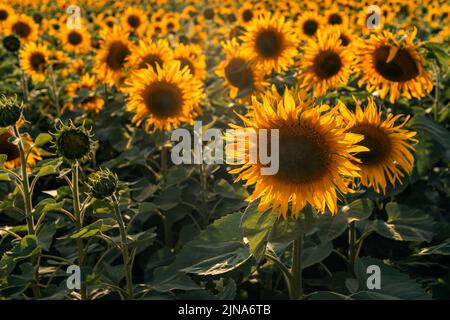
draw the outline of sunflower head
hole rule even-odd
[[[69,162],[74,162],[78,161],[82,162],[88,159],[92,154],[96,144],[92,139],[92,135],[91,130],[86,129],[83,125],[76,126],[71,120],[67,124],[59,123],[54,134],[54,145],[59,155]]]
[[[269,74],[272,70],[279,72],[288,68],[293,62],[293,58],[297,55],[296,44],[296,38],[291,23],[287,21],[282,17],[275,15],[264,14],[253,19],[248,26],[247,31],[241,38],[243,42],[243,50],[251,56],[254,61]]]
[[[22,115],[23,103],[19,103],[17,100],[17,97],[11,98],[5,96],[0,97],[0,128],[5,128],[10,126],[14,126],[20,119]]]
[[[166,64],[161,68],[158,64],[156,70],[149,66],[145,69],[141,69],[134,72],[126,82],[127,87],[124,89],[129,95],[127,102],[127,110],[135,113],[133,121],[138,127],[141,123],[145,123],[145,128],[148,129],[153,126],[154,130],[159,129],[164,129],[169,130],[173,127],[177,127],[182,122],[192,122],[192,117],[197,113],[202,112],[198,104],[203,96],[203,91],[201,83],[192,76],[187,68],[181,69],[180,62],[176,61],[171,64]]]
[[[355,98],[356,108],[354,113],[349,110],[344,104],[338,103],[339,113],[347,132],[361,135],[365,138],[359,143],[368,149],[355,155],[360,161],[361,173],[360,181],[363,186],[374,188],[378,192],[385,192],[389,181],[393,186],[396,181],[401,181],[405,174],[411,173],[413,167],[414,159],[413,155],[414,147],[410,144],[417,141],[413,138],[416,133],[403,128],[409,120],[409,116],[405,118],[399,125],[395,123],[405,115],[400,114],[398,115],[388,114],[384,117],[382,112],[378,110],[378,108],[373,99],[369,99],[367,106],[363,109]]]
[[[21,161],[20,152],[19,148],[17,144],[10,141],[15,138],[14,132],[12,128],[0,128],[0,155],[6,155],[6,160],[3,165],[3,167],[11,170],[17,168],[21,166]],[[28,155],[26,161],[27,170],[31,170],[35,166],[38,161],[42,159],[40,153],[39,149],[33,146],[33,141],[31,137],[27,134],[22,134],[22,141],[24,149],[24,153]],[[19,125],[20,127],[20,120]]]
[[[17,52],[20,48],[20,41],[17,37],[13,35],[9,35],[9,36],[4,37],[2,43],[3,41],[3,46],[7,51],[12,52]]]
[[[332,28],[328,28],[317,31],[317,39],[310,39],[304,49],[304,56],[299,65],[302,72],[299,75],[299,80],[303,86],[314,90],[314,96],[325,94],[329,88],[335,88],[340,84],[345,85],[348,81],[353,69],[354,57],[351,51],[342,45],[340,38],[340,33],[336,30]]]
[[[118,188],[119,181],[117,175],[108,169],[100,169],[94,173],[89,176],[88,181],[88,185],[89,191],[93,198],[100,199],[104,199],[113,196],[116,192]]]
[[[431,76],[425,69],[425,61],[418,51],[420,44],[413,43],[417,31],[415,28],[412,33],[399,32],[395,34],[385,31],[379,34],[374,34],[368,39],[359,44],[360,47],[358,51],[358,68],[363,74],[358,84],[361,86],[365,83],[368,91],[371,92],[377,90],[383,100],[390,93],[389,101],[393,103],[402,96],[408,99],[415,98],[419,99],[429,93],[433,87]]]
[[[254,193],[246,200],[252,201],[260,198],[258,209],[264,213],[271,205],[273,210],[280,208],[280,215],[286,216],[289,208],[292,215],[296,217],[308,203],[322,213],[328,208],[333,214],[337,210],[337,193],[345,194],[351,191],[348,186],[349,180],[359,176],[359,167],[353,163],[359,161],[353,156],[354,152],[366,150],[366,148],[356,145],[363,137],[357,134],[349,134],[336,122],[334,114],[330,112],[328,106],[313,106],[308,102],[302,100],[300,94],[292,95],[289,89],[285,89],[283,96],[273,94],[263,95],[261,99],[253,98],[251,110],[246,116],[241,116],[246,128],[254,130],[257,135],[260,130],[278,130],[279,170],[273,175],[261,175],[261,169],[265,165],[257,161],[253,163],[249,162],[248,148],[237,148],[237,153],[244,152],[237,159],[245,159],[244,163],[241,168],[230,170],[234,174],[238,174],[236,181],[245,180],[247,185],[255,185]],[[230,150],[234,154],[235,144],[227,144],[227,157]],[[245,128],[233,125],[233,128],[243,129]]]

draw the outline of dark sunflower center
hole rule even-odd
[[[253,16],[253,14],[251,10],[249,9],[247,9],[243,11],[242,16],[244,22],[248,22],[252,20]]]
[[[303,33],[309,36],[311,36],[315,35],[318,28],[318,22],[316,21],[311,19],[304,22],[302,27]]]
[[[78,130],[71,129],[63,132],[58,139],[57,144],[58,148],[60,152],[66,159],[71,160],[78,160],[83,158],[89,153],[90,149],[90,142],[89,138],[85,133]]]
[[[321,137],[317,133],[310,129],[303,129],[292,127],[287,127],[280,129],[279,162],[279,170],[275,177],[281,180],[296,183],[302,183],[314,180],[325,174],[328,166],[329,151]]]
[[[12,31],[20,37],[22,38],[26,38],[31,32],[31,27],[26,23],[19,21],[14,24],[12,28]]]
[[[0,10],[0,21],[3,21],[7,19],[8,17],[8,12],[5,10]]]
[[[168,118],[173,117],[180,113],[182,106],[182,96],[180,91],[177,87],[173,85],[168,83],[161,82],[159,83],[155,83],[150,86],[146,88],[142,94],[142,97],[147,108],[152,114],[158,118]]]
[[[114,22],[110,20],[109,19],[106,23],[106,25],[110,28],[112,28],[114,24]]]
[[[341,35],[340,38],[342,46],[348,46],[350,43],[350,39],[345,35]]]
[[[106,58],[106,62],[109,68],[113,70],[120,70],[123,66],[125,63],[126,59],[131,52],[126,44],[120,41],[114,41],[110,46],[108,54]]]
[[[171,30],[174,29],[175,26],[173,22],[169,22],[167,25],[167,29]]]
[[[214,18],[215,13],[213,9],[209,8],[205,10],[203,14],[204,14],[205,19],[206,19],[210,20]]]
[[[416,63],[414,59],[409,52],[405,49],[399,49],[396,55],[390,62],[386,62],[389,55],[390,50],[390,46],[383,46],[377,49],[376,49],[374,54],[375,66],[376,71],[388,80],[396,82],[403,82],[408,81],[418,76],[419,70]]]
[[[138,28],[140,25],[140,21],[139,17],[138,17],[134,15],[130,15],[127,20],[127,23],[134,29]]]
[[[77,45],[79,45],[82,41],[82,35],[79,33],[75,31],[73,31],[69,33],[68,40],[69,43],[76,46]]]
[[[332,13],[328,18],[328,23],[332,25],[335,25],[342,24],[343,20],[341,16],[337,13]]]
[[[153,54],[149,54],[143,58],[141,62],[138,66],[139,69],[146,68],[149,64],[155,71],[156,69],[156,65],[159,64],[159,66],[162,66],[163,62],[161,58],[157,55]]]
[[[180,62],[181,71],[185,67],[187,66],[189,70],[189,72],[193,75],[195,75],[195,70],[194,66],[191,61],[185,58],[177,58]]]
[[[363,125],[353,127],[350,131],[353,133],[360,134],[364,135],[364,139],[360,142],[358,144],[368,148],[371,151],[362,152],[357,154],[356,157],[360,159],[364,165],[373,165],[378,163],[382,161],[389,155],[390,149],[390,141],[388,137],[385,132],[374,126]]]
[[[277,31],[271,30],[266,30],[259,33],[256,39],[255,45],[257,53],[266,58],[274,58],[278,56],[282,50],[283,46],[282,40],[282,36]]]
[[[225,75],[228,81],[232,86],[236,87],[241,90],[247,88],[251,88],[253,85],[253,73],[244,60],[236,58],[230,60],[225,69]]]
[[[7,157],[7,161],[12,161],[18,159],[20,156],[19,150],[17,146],[9,142],[8,140],[12,135],[7,132],[0,135],[0,154],[5,154]]]
[[[340,71],[342,64],[341,59],[337,53],[332,51],[322,51],[315,57],[314,62],[314,70],[317,76],[322,79],[326,79],[331,77],[335,75]]]
[[[45,56],[42,53],[38,52],[34,52],[36,53],[32,53],[30,57],[30,64],[33,70],[37,72],[42,72],[45,70],[46,66],[46,60]]]

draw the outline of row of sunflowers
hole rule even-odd
[[[406,299],[449,298],[450,290],[448,263],[450,222],[446,213],[449,196],[449,87],[448,53],[450,4],[440,0],[346,1],[205,1],[197,0],[77,1],[0,1],[0,76],[2,97],[0,104],[0,298],[9,299],[275,299]],[[239,138],[228,146],[243,163],[204,163],[177,165],[171,161],[174,148],[173,134],[179,127],[193,132],[194,121],[201,121],[204,131],[212,128],[263,131],[277,129],[279,170],[273,175],[262,174],[263,160],[249,161],[250,147],[238,148]],[[367,266],[380,266],[384,281],[374,294],[366,285]],[[81,278],[67,276],[73,265]]]

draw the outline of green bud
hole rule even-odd
[[[99,199],[103,199],[112,196],[117,190],[119,181],[117,175],[108,169],[100,169],[100,170],[90,175],[88,179],[88,186],[91,194],[93,198]]]
[[[21,118],[22,112],[22,104],[17,102],[17,98],[8,98],[3,95],[0,99],[0,128],[4,128],[15,125],[17,121]]]

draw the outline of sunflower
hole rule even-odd
[[[131,69],[141,69],[146,68],[150,65],[155,71],[157,63],[162,66],[173,59],[173,53],[169,46],[168,40],[162,39],[155,41],[140,41],[138,46],[134,49],[128,60],[128,64]]]
[[[233,128],[241,130],[253,130],[257,135],[260,129],[278,129],[279,137],[279,171],[273,175],[263,175],[260,170],[265,166],[258,162],[252,164],[247,160],[249,147],[243,151],[238,146],[238,152],[234,153],[235,145],[229,142],[231,137],[227,135],[227,159],[231,148],[232,153],[240,159],[246,159],[241,167],[230,171],[230,173],[239,175],[235,181],[245,180],[247,185],[255,185],[254,193],[246,200],[251,201],[260,198],[258,210],[263,212],[271,206],[273,211],[280,208],[279,215],[286,217],[290,201],[292,205],[291,214],[296,217],[305,205],[310,204],[320,212],[324,212],[327,208],[334,214],[337,209],[337,192],[345,194],[351,191],[348,186],[351,178],[358,177],[359,167],[353,163],[358,160],[351,153],[368,150],[355,144],[364,138],[358,134],[345,133],[343,128],[338,125],[332,112],[326,111],[329,107],[323,106],[305,107],[301,99],[295,99],[287,88],[282,98],[275,100],[272,94],[268,97],[264,95],[261,102],[253,97],[251,112],[246,116],[240,116],[246,127],[232,125]]]
[[[82,27],[78,29],[70,28],[65,25],[59,34],[59,38],[61,42],[63,47],[68,51],[74,51],[72,52],[82,53],[86,52],[90,49],[91,43],[91,38],[89,33],[86,29]]]
[[[253,19],[255,16],[255,11],[253,7],[253,4],[249,2],[246,2],[239,8],[238,13],[238,20],[237,20],[239,25],[244,26],[248,25]]]
[[[5,154],[7,157],[7,159],[3,166],[4,168],[12,170],[20,166],[21,162],[19,148],[16,144],[10,143],[9,140],[13,135],[13,129],[0,129],[0,154]],[[37,161],[41,160],[40,152],[36,147],[32,147],[33,141],[30,136],[27,134],[22,137],[24,146],[25,154],[27,154],[27,168],[31,169],[36,165]]]
[[[216,71],[217,75],[224,79],[226,84],[230,90],[230,97],[235,99],[238,95],[241,97],[245,97],[255,93],[262,89],[264,75],[261,71],[256,69],[249,56],[242,51],[240,46],[235,38],[228,42],[221,43],[226,55],[226,59],[219,64]]]
[[[15,34],[20,40],[25,42],[30,41],[35,41],[38,37],[38,26],[30,16],[23,14],[17,14],[19,15],[14,15],[9,18],[6,23],[5,28],[8,34]]]
[[[415,149],[409,142],[417,142],[413,138],[417,133],[403,129],[409,119],[408,115],[401,123],[396,125],[395,122],[404,116],[402,114],[394,115],[389,113],[384,120],[373,99],[369,99],[367,106],[363,110],[355,98],[356,106],[355,113],[350,112],[348,108],[342,103],[338,104],[339,113],[342,117],[346,132],[364,135],[364,139],[360,144],[368,148],[369,151],[359,153],[355,156],[360,160],[361,174],[360,180],[362,185],[373,188],[380,193],[380,189],[385,193],[388,180],[393,186],[397,180],[401,183],[401,178],[406,174],[411,173],[414,161],[414,157],[412,153]]]
[[[344,25],[344,26],[348,25],[348,16],[346,12],[341,8],[337,6],[335,6],[325,11],[325,20],[328,25]]]
[[[286,69],[293,64],[293,58],[297,55],[296,44],[296,38],[292,28],[291,22],[287,21],[281,16],[264,14],[257,17],[248,25],[246,33],[242,36],[243,46],[242,50],[252,58],[260,67],[264,69],[267,74],[274,70],[278,72]]]
[[[46,44],[38,44],[34,42],[30,42],[26,44],[25,43],[25,47],[19,51],[20,66],[24,73],[28,74],[32,80],[37,82],[41,82],[45,81],[48,68],[50,53],[47,48]]]
[[[143,35],[148,24],[146,17],[146,13],[141,9],[134,7],[128,7],[122,15],[121,20],[121,24],[123,27],[125,32],[131,33],[132,32],[139,36]]]
[[[131,45],[128,39],[128,34],[121,31],[121,29],[114,25],[113,31],[107,30],[102,30],[101,34],[102,38],[102,44],[96,55],[95,62],[95,68],[100,79],[105,83],[112,86],[119,81],[121,77],[128,58],[131,53]]]
[[[314,88],[314,96],[325,94],[328,88],[334,88],[341,84],[345,86],[351,74],[354,61],[354,56],[351,51],[347,48],[341,45],[340,34],[328,28],[324,30],[319,30],[317,34],[317,39],[310,39],[304,49],[304,54],[299,64],[300,69],[299,80],[303,87]]]
[[[402,32],[394,34],[388,31],[384,31],[379,34],[374,34],[368,39],[363,42],[357,56],[359,68],[363,74],[357,85],[361,86],[366,82],[366,89],[370,92],[377,90],[382,100],[390,91],[390,102],[393,103],[401,96],[411,99],[412,97],[420,99],[429,93],[433,87],[433,83],[430,75],[425,69],[425,61],[420,55],[417,50],[420,45],[413,43],[417,32],[415,28],[411,34],[406,34]]]
[[[301,15],[296,23],[297,29],[297,34],[300,39],[305,39],[305,40],[316,37],[317,32],[323,24],[322,19],[316,12],[310,11]]]
[[[155,70],[151,67],[134,71],[131,76],[126,82],[126,87],[125,91],[129,94],[127,101],[127,110],[136,113],[132,121],[138,126],[143,123],[147,131],[153,126],[153,130],[162,129],[169,130],[173,127],[177,127],[180,123],[185,122],[191,123],[195,114],[203,94],[201,83],[192,76],[187,68],[181,69],[181,65],[177,60],[170,64],[166,64],[161,67],[157,65]]]
[[[14,15],[14,11],[12,7],[6,4],[2,3],[0,3],[0,32],[6,24],[8,20],[9,19]]]
[[[204,82],[206,75],[206,60],[204,55],[200,46],[195,44],[190,44],[186,45],[180,44],[174,50],[173,58],[180,62],[181,68],[187,67],[192,75],[197,79]]]
[[[84,97],[79,103],[82,109],[86,111],[93,111],[98,113],[103,107],[104,101],[102,98],[95,94],[95,91],[97,84],[96,78],[88,73],[82,75],[79,82],[71,83],[66,86],[66,91],[68,96],[74,98],[79,94],[81,90],[86,89],[90,94]],[[72,102],[68,104],[68,109],[73,109],[74,106]]]

